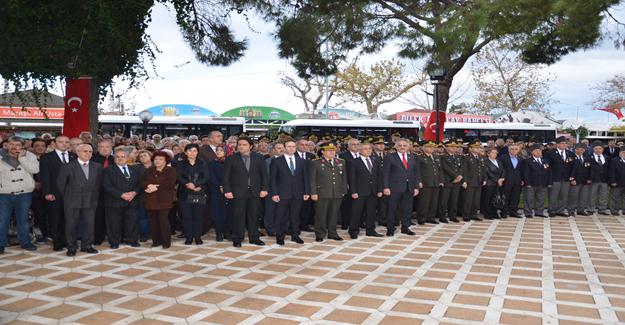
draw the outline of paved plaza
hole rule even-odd
[[[114,251],[102,246],[100,255],[79,254],[73,259],[46,246],[33,253],[10,247],[0,258],[0,324],[23,324],[79,323],[84,324],[156,324],[181,323],[254,324],[341,323],[364,324],[610,324],[625,323],[625,218],[608,216],[544,219],[515,219],[414,227],[417,237],[401,236],[378,238],[362,237],[351,241],[345,232],[340,233],[347,240],[316,243],[309,232],[303,235],[306,244],[301,245],[288,241],[285,247],[276,246],[273,239],[264,238],[270,245],[263,247],[244,245],[242,249],[233,248],[229,242],[216,243],[212,232],[203,246],[185,246],[179,240],[168,250],[146,247],[136,248],[125,247]]]

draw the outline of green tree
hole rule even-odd
[[[364,104],[368,114],[377,114],[379,106],[392,102],[416,86],[423,82],[419,79],[412,80],[404,75],[404,65],[395,60],[384,60],[376,63],[367,68],[360,66],[356,60],[344,68],[340,70],[336,73],[336,91],[338,97],[351,102]]]
[[[46,90],[61,79],[88,75],[94,79],[90,111],[91,131],[95,131],[97,123],[97,107],[99,96],[104,94],[114,78],[118,76],[130,81],[133,85],[147,78],[150,66],[158,49],[146,33],[146,29],[151,20],[151,10],[156,0],[117,1],[113,0],[65,0],[41,1],[5,0],[0,7],[1,30],[0,43],[4,45],[0,62],[0,75],[5,81],[5,91],[12,88],[18,91],[30,88]],[[184,38],[200,62],[211,65],[226,65],[240,58],[246,48],[246,40],[236,40],[228,27],[228,14],[237,8],[231,1],[201,0],[160,0],[159,2],[171,4],[176,12],[176,19]]]
[[[519,53],[511,49],[509,45],[503,42],[495,42],[486,46],[476,56],[471,66],[471,72],[477,93],[474,104],[478,112],[484,114],[494,114],[512,111],[527,110],[545,112],[548,106],[554,102],[549,87],[555,76],[543,74],[544,65],[526,63],[520,58]]]
[[[603,107],[607,107],[620,109],[625,107],[625,74],[618,74],[600,84],[593,87],[593,90],[597,91],[597,95],[593,105],[600,108]]]
[[[523,60],[529,63],[552,63],[568,53],[593,46],[601,36],[600,27],[606,11],[612,6],[619,4],[619,0],[589,0],[583,1],[549,0],[401,0],[394,1],[374,0],[328,1],[324,0],[254,0],[254,6],[265,14],[266,18],[277,23],[280,55],[291,60],[300,74],[333,74],[338,68],[333,62],[339,62],[349,51],[356,50],[365,53],[378,52],[390,42],[399,49],[398,54],[406,59],[427,59],[427,70],[442,68],[447,72],[440,89],[437,103],[441,109],[446,109],[449,96],[449,90],[457,73],[461,70],[469,59],[489,43],[504,37],[515,37],[514,47],[522,53]]]

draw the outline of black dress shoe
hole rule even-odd
[[[463,219],[462,217],[463,221],[468,222],[470,221],[470,218],[463,217]]]
[[[445,218],[439,218],[439,222],[442,223],[449,223],[449,221]]]
[[[558,215],[554,213],[550,213],[549,212],[548,217],[553,218],[554,218]]]
[[[341,228],[342,230],[346,230],[350,227],[347,225],[342,225]]]
[[[505,214],[503,214],[499,217],[502,219],[506,219],[508,216]]]
[[[203,243],[203,242],[201,238],[196,238],[195,241],[196,245],[202,245]]]
[[[323,242],[324,239],[320,237],[316,237],[315,240],[317,242]]]
[[[435,224],[439,224],[439,222],[435,219],[426,219],[426,223]]]
[[[304,244],[304,241],[299,237],[292,237],[291,240],[292,241],[297,243],[298,244]]]
[[[284,238],[281,237],[276,239],[276,243],[281,246],[284,246],[285,245]]]
[[[132,242],[128,244],[129,246],[134,247],[139,247],[141,246],[139,242]]]
[[[455,217],[453,217],[449,219],[451,221],[455,223],[459,223],[459,220]]]
[[[99,251],[92,247],[88,247],[86,248],[81,248],[81,252],[84,252],[90,254],[97,254],[98,252]]]
[[[194,241],[190,239],[186,239],[184,243],[184,245],[191,245],[193,242]]]
[[[239,247],[241,247],[241,243],[239,242],[233,242],[233,247],[241,248]]]
[[[337,235],[335,236],[328,236],[328,239],[330,239],[338,241],[342,241],[343,239],[343,238]]]
[[[217,233],[216,236],[216,241],[219,242],[223,242],[224,240],[223,234],[221,233]]]
[[[5,250],[5,248],[4,247],[0,247],[0,254],[4,254]]]
[[[425,225],[426,222],[424,221],[419,220],[418,223],[418,225]],[[411,225],[414,225],[414,223],[411,223]]]
[[[401,233],[404,234],[412,236],[416,234],[408,228],[402,228]]]
[[[54,246],[53,249],[53,251],[61,251],[66,247],[62,246]]]
[[[308,226],[304,227],[303,228],[302,226],[301,231],[306,232],[314,232],[314,230]]]
[[[547,216],[540,214],[539,215],[535,215],[536,217],[547,218]]]
[[[117,249],[119,248],[119,244],[111,244],[110,247],[112,249]]]
[[[357,239],[358,237],[358,235],[356,234],[350,234],[350,238],[353,239]]]
[[[162,247],[163,249],[167,249],[171,247],[171,243],[167,244],[163,244]]]
[[[390,237],[394,236],[394,230],[387,230],[386,235],[386,236]]]
[[[371,237],[383,237],[383,235],[379,233],[375,232],[370,232],[366,233],[366,236]]]
[[[21,245],[21,248],[28,251],[36,251],[37,249],[37,247],[31,243],[29,243],[25,245]]]
[[[66,255],[71,257],[76,255],[76,250],[74,249],[68,249],[67,253],[66,254]]]
[[[484,219],[489,220],[493,220],[494,218],[490,216],[486,216],[485,218],[484,216]]]
[[[253,241],[250,241],[250,245],[251,244],[259,246],[264,246],[265,244],[266,243],[259,239],[257,239]]]
[[[471,220],[478,221],[483,221],[483,219],[479,217],[474,217],[472,218],[471,219]]]
[[[182,233],[178,235],[177,234],[176,238],[181,239],[186,237],[184,233]]]

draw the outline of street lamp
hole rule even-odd
[[[143,124],[143,141],[145,142],[147,139],[147,128],[148,124],[151,120],[153,118],[153,114],[149,111],[145,110],[139,113],[139,117],[141,120]]]
[[[439,85],[442,84],[445,78],[445,70],[441,68],[435,68],[429,72],[429,75],[431,82],[434,86],[434,90],[433,101],[434,107],[436,114],[436,142],[441,144],[440,126],[440,122],[439,111],[440,109],[438,101],[439,89]]]

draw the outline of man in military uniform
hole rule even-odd
[[[418,197],[419,203],[418,222],[421,226],[426,223],[438,224],[436,217],[438,206],[439,191],[443,185],[443,181],[441,172],[440,161],[438,157],[434,156],[434,152],[437,150],[438,144],[433,141],[424,141],[421,146],[424,153],[416,158],[417,163],[417,167],[420,171],[421,179],[419,186],[421,194]],[[447,219],[440,215],[439,221],[448,223]]]
[[[381,136],[373,139],[374,152],[371,154],[372,159],[376,160],[380,166],[380,169],[383,170],[383,165],[384,159],[388,153],[387,152],[385,146],[385,142],[384,137]],[[385,196],[381,196],[383,197],[377,198],[377,208],[376,206],[377,214],[377,220],[379,225],[385,226],[387,221],[387,200]]]
[[[337,217],[342,198],[347,192],[347,174],[345,161],[335,157],[337,148],[333,143],[327,143],[321,147],[322,158],[314,160],[310,163],[309,172],[310,190],[311,198],[315,203],[315,233],[317,242],[321,242],[327,235],[327,239],[342,240],[336,231],[337,221]]]
[[[441,166],[441,170],[444,186],[441,191],[439,206],[439,217],[444,218],[455,222],[459,222],[458,217],[458,201],[463,178],[462,171],[463,166],[462,151],[462,145],[452,140],[445,142],[445,146],[448,152],[440,157]]]
[[[481,149],[481,142],[477,139],[469,142],[469,153],[464,156],[463,169],[464,182],[461,184],[464,189],[463,214],[463,220],[468,221],[472,220],[481,221],[482,219],[477,216],[477,211],[480,205],[480,199],[482,187],[486,184],[486,172],[484,162],[480,155]]]

